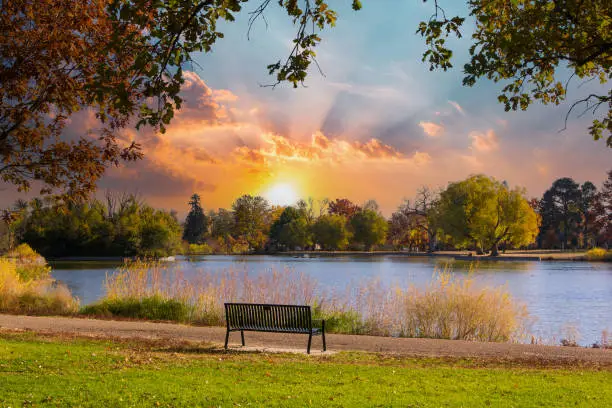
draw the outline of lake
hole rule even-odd
[[[579,344],[588,345],[600,340],[603,330],[612,330],[612,264],[563,261],[484,261],[479,263],[474,278],[477,283],[492,286],[505,285],[514,296],[526,303],[531,314],[536,318],[530,333],[549,341],[563,338],[570,327],[579,331]],[[376,278],[385,284],[406,286],[412,284],[418,287],[423,287],[432,280],[434,268],[452,262],[453,273],[466,276],[470,266],[468,262],[451,260],[443,258],[413,257],[398,255],[372,256],[311,256],[307,258],[298,258],[290,256],[213,256],[194,257],[189,259],[180,257],[171,266],[181,268],[186,276],[195,275],[202,271],[214,272],[230,268],[243,268],[254,274],[270,273],[271,269],[288,267],[313,277],[325,288],[343,288],[349,284]],[[112,262],[72,262],[53,262],[53,277],[66,283],[83,304],[91,303],[103,296],[103,284],[107,273],[111,273],[118,263]]]

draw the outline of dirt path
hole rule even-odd
[[[356,351],[395,353],[407,356],[465,358],[505,361],[526,361],[565,366],[585,364],[612,367],[612,350],[522,344],[490,343],[444,340],[397,338],[367,336],[328,334],[327,338],[328,350],[333,351],[351,350]],[[175,324],[134,321],[119,321],[56,317],[43,317],[0,315],[0,329],[18,329],[49,333],[67,333],[88,336],[107,336],[127,338],[167,339],[214,343],[221,346],[224,340],[225,329],[221,327],[198,327]],[[270,333],[246,332],[245,336],[248,349],[262,349],[270,351],[292,351],[305,352],[307,336]],[[230,337],[230,347],[240,348],[240,334],[232,333]],[[313,353],[321,348],[320,337],[314,337],[313,342]]]

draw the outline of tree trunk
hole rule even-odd
[[[498,243],[495,243],[492,247],[490,256],[498,256],[499,254]]]

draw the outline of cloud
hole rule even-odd
[[[428,136],[431,137],[435,138],[441,136],[445,131],[445,127],[442,125],[437,124],[432,122],[420,121],[419,125]]]
[[[354,141],[338,138],[329,138],[319,130],[312,135],[310,142],[301,142],[278,134],[266,133],[261,136],[262,146],[251,148],[245,146],[237,147],[234,151],[234,156],[241,160],[256,163],[268,164],[274,162],[298,161],[305,162],[328,162],[333,163],[356,162],[367,160],[391,161],[396,160],[406,160],[406,156],[395,148],[382,142],[378,139],[372,138],[365,142]]]
[[[457,102],[449,100],[448,103],[454,107],[461,115],[465,116],[466,114],[463,108]]]
[[[472,140],[471,146],[475,151],[480,152],[489,152],[497,150],[499,147],[499,141],[497,136],[494,130],[490,129],[485,133],[476,131],[470,132],[469,136]]]

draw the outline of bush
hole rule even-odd
[[[315,304],[312,311],[312,318],[316,320],[320,320],[324,319],[326,324],[326,332],[348,334],[367,334],[367,329],[361,314],[354,310],[326,310],[319,305]]]
[[[26,244],[21,244],[7,254],[7,258],[13,260],[16,266],[16,272],[22,281],[35,280],[49,279],[51,269],[47,264],[45,259],[28,245]]]
[[[9,313],[51,315],[63,315],[72,314],[78,311],[78,299],[73,298],[68,288],[64,285],[47,278],[43,279],[24,279],[18,271],[17,263],[14,259],[0,258],[0,311]]]
[[[205,243],[201,244],[189,244],[187,250],[187,255],[208,255],[213,253],[213,250],[208,244]]]
[[[102,317],[122,317],[140,319],[174,321],[184,323],[190,321],[193,313],[193,308],[180,301],[172,299],[164,299],[159,296],[153,296],[140,299],[131,298],[125,299],[105,299],[98,303],[86,306],[81,309],[81,314]]]
[[[612,250],[608,250],[601,248],[596,247],[588,251],[587,250],[586,256],[587,260],[592,261],[601,261],[612,262]]]

